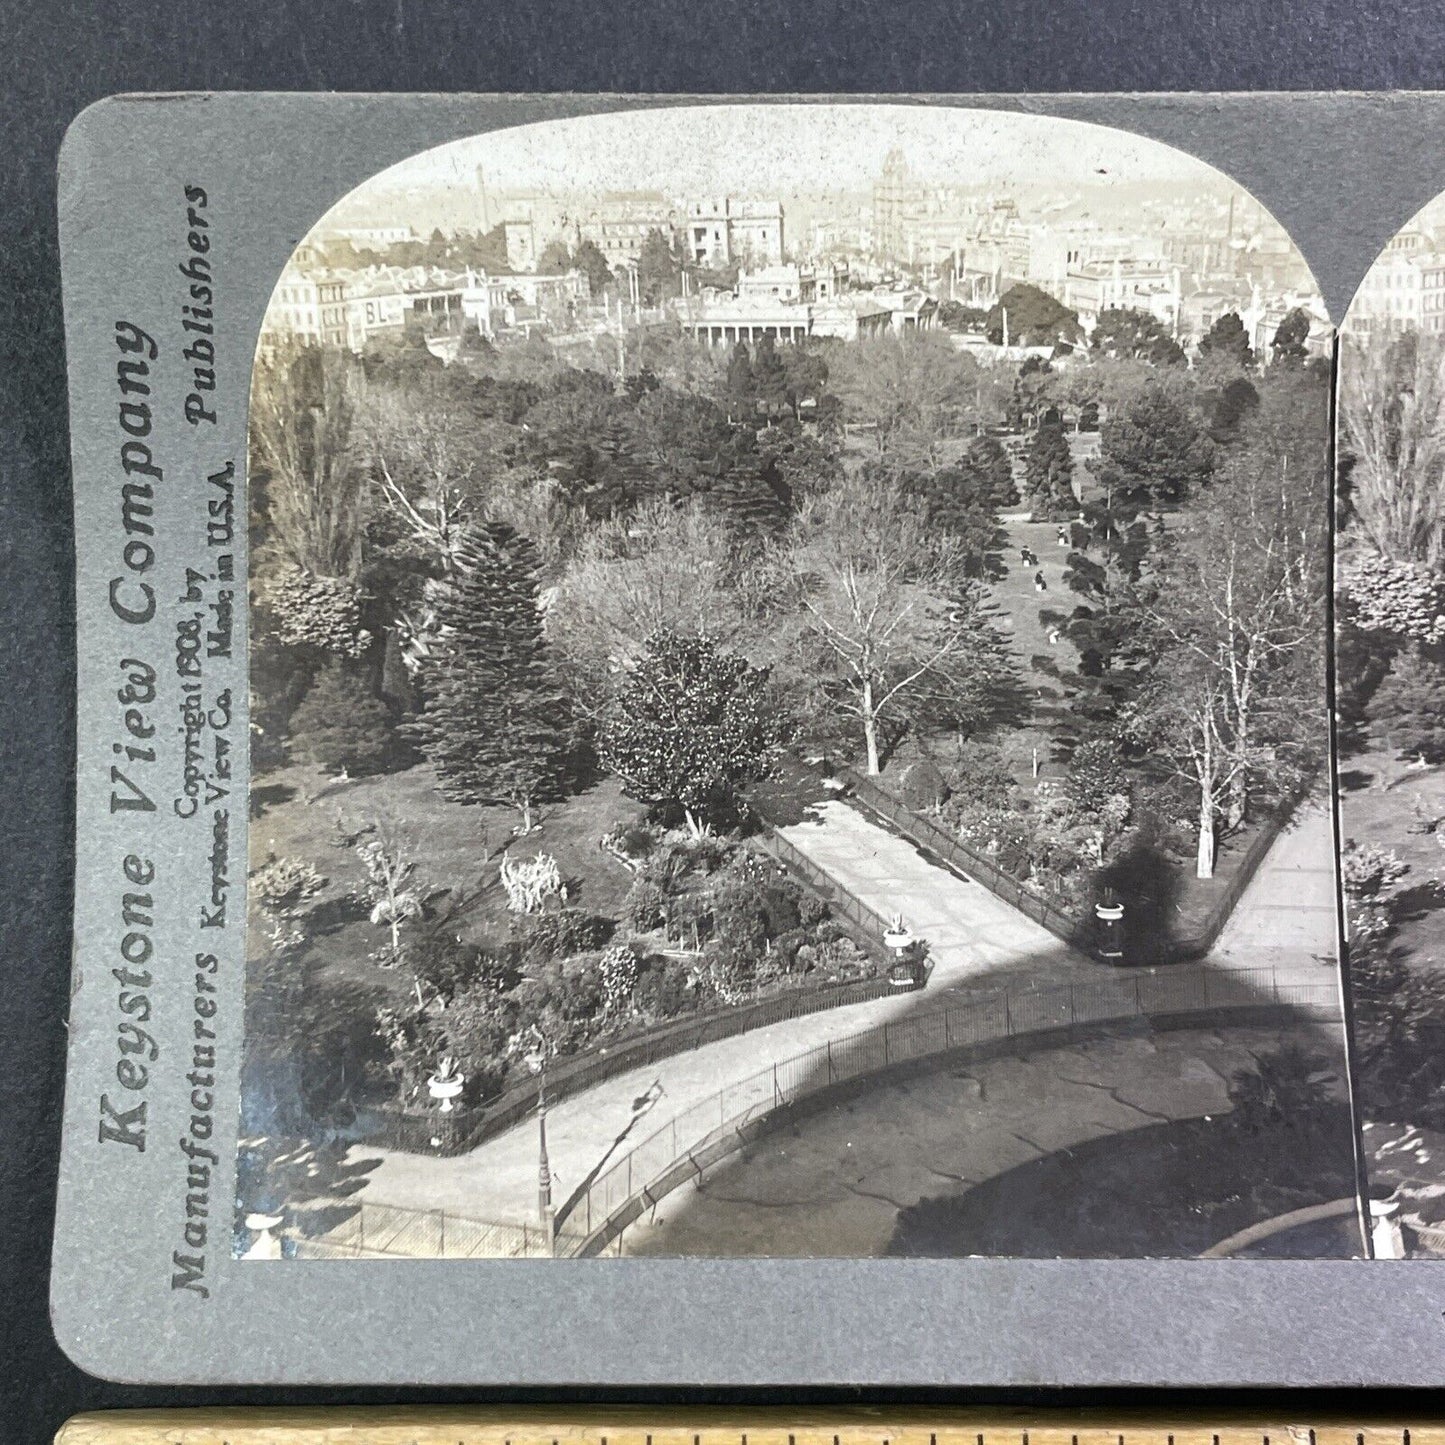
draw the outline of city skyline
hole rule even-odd
[[[1234,194],[1272,226],[1277,224],[1247,192],[1213,167],[1160,142],[1089,124],[984,110],[861,104],[857,105],[673,107],[545,122],[468,138],[417,154],[382,171],[339,200],[313,228],[313,234],[418,220],[418,201],[431,192],[456,224],[471,197],[501,200],[532,192],[563,201],[648,194],[670,197],[768,196],[809,211],[826,198],[868,200],[891,151],[900,151],[914,182],[935,190],[1055,197],[1054,210],[1084,201],[1094,209],[1139,212],[1176,188],[1195,201],[1224,206]]]

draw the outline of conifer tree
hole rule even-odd
[[[1028,445],[1025,460],[1025,487],[1028,502],[1035,520],[1060,520],[1074,515],[1079,508],[1072,486],[1072,458],[1067,438],[1060,423],[1056,421],[1044,421],[1037,427]]]
[[[1185,502],[1212,478],[1214,463],[1213,446],[1190,406],[1173,389],[1152,384],[1145,387],[1103,425],[1097,472],[1108,496],[1124,496],[1135,506],[1146,507]]]
[[[521,811],[523,831],[531,830],[533,806],[561,795],[566,779],[570,738],[568,702],[549,655],[539,603],[539,561],[533,543],[506,523],[489,523],[468,531],[460,545],[457,569],[432,587],[438,632],[434,658],[422,674],[423,711],[411,727],[447,795],[463,803],[507,803]]]
[[[363,681],[338,659],[331,659],[321,671],[292,716],[290,724],[291,752],[329,772],[345,771],[359,775],[384,771],[394,752],[390,713],[383,702],[371,694]]]
[[[758,405],[767,417],[774,418],[792,410],[792,400],[786,368],[775,348],[771,336],[764,335],[758,343],[752,369],[753,387]]]
[[[1390,672],[1377,691],[1370,707],[1371,716],[1379,721],[1389,741],[1403,758],[1424,763],[1445,762],[1445,667],[1422,649],[1413,649],[1396,657]]]
[[[1237,312],[1227,312],[1219,317],[1199,342],[1200,357],[1217,357],[1246,369],[1254,363],[1254,355],[1246,330]]]
[[[727,412],[730,421],[751,421],[756,415],[757,401],[751,357],[747,345],[739,340],[734,348],[729,359],[726,381]]]
[[[980,434],[970,444],[959,464],[965,490],[978,501],[996,511],[1020,505],[1020,497],[1014,481],[1012,464],[1007,452],[997,438],[986,434]]]

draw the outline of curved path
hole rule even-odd
[[[888,997],[762,1028],[617,1077],[556,1105],[548,1114],[548,1141],[558,1207],[587,1178],[672,1117],[765,1067],[832,1040],[938,1005],[941,999],[1009,990],[1034,990],[1117,975],[1117,971],[1063,947],[1052,935],[980,886],[928,861],[912,846],[842,802],[830,801],[817,808],[814,819],[782,830],[812,860],[882,914],[898,913],[930,942],[933,971],[926,992]],[[350,1151],[349,1162],[377,1161],[361,1197],[396,1206],[437,1210],[479,1220],[535,1222],[539,1141],[536,1124],[530,1120],[457,1158],[426,1157],[359,1144]],[[1285,976],[1316,983],[1330,970],[1314,956],[1333,951],[1333,902],[1329,902],[1327,939],[1318,905],[1300,914],[1307,924],[1272,944],[1268,919],[1277,915],[1279,891],[1297,895],[1299,879],[1333,867],[1327,814],[1320,810],[1281,837],[1236,912],[1212,965],[1230,968],[1275,964]]]

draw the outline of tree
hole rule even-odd
[[[1002,576],[1001,554],[1006,541],[995,507],[981,495],[973,476],[962,464],[922,473],[907,473],[898,481],[902,494],[918,499],[930,524],[956,539],[968,577]]]
[[[414,878],[417,867],[415,839],[387,816],[377,815],[366,824],[365,834],[355,846],[365,871],[367,893],[372,906],[369,920],[374,924],[386,924],[389,930],[390,948],[385,961],[390,967],[400,960],[402,952],[400,930],[402,923],[422,913],[422,890]]]
[[[725,385],[728,417],[730,421],[753,420],[757,411],[757,394],[754,381],[752,361],[747,344],[739,340],[730,354]]]
[[[1312,327],[1310,315],[1304,308],[1295,307],[1283,318],[1271,342],[1271,349],[1274,361],[1288,364],[1301,365],[1308,357],[1307,343]]]
[[[424,709],[411,725],[446,794],[463,803],[504,802],[520,810],[523,832],[531,830],[533,805],[560,795],[566,778],[570,737],[567,698],[556,675],[544,635],[539,599],[539,566],[532,542],[506,524],[490,523],[471,529],[459,549],[458,568],[431,588],[438,630],[433,658],[420,675]]]
[[[384,772],[396,753],[390,713],[384,703],[372,695],[366,684],[335,658],[323,669],[293,714],[290,723],[290,746],[293,753],[330,773],[343,771],[356,775]]]
[[[1091,351],[1112,359],[1137,359],[1152,365],[1183,365],[1185,353],[1157,317],[1149,312],[1133,308],[1105,308],[1100,314],[1090,339]]]
[[[1082,338],[1082,331],[1077,314],[1047,292],[1026,283],[1019,283],[1010,287],[988,313],[984,330],[991,344],[1040,345],[1074,344]]]
[[[553,239],[544,248],[537,261],[536,269],[539,274],[560,275],[570,269],[573,263],[572,257],[566,242],[560,239]]]
[[[996,437],[983,432],[972,441],[958,464],[961,489],[969,496],[997,512],[1019,505],[1020,497],[1014,480],[1012,463],[1006,450]]]
[[[873,428],[878,451],[883,454],[901,434],[920,434],[932,442],[962,433],[979,412],[985,382],[975,361],[956,352],[945,337],[926,331],[862,339],[830,354],[830,378],[849,422]]]
[[[604,256],[594,241],[585,238],[577,247],[572,256],[572,265],[582,272],[587,279],[590,293],[593,297],[601,296],[613,279],[613,274]]]
[[[765,334],[758,342],[752,368],[752,381],[756,404],[769,419],[793,411],[795,398],[790,389],[787,369],[775,348],[771,337]]]
[[[1390,671],[1374,695],[1369,713],[1380,725],[1390,743],[1402,757],[1416,762],[1433,764],[1445,761],[1445,664],[1424,648],[1410,648],[1396,657]]]
[[[1389,346],[1346,343],[1341,368],[1341,411],[1344,447],[1350,462],[1344,500],[1348,524],[1381,556],[1401,562],[1421,563],[1437,571],[1445,567],[1445,428],[1441,424],[1445,392],[1445,351],[1438,345],[1405,338]]]
[[[1248,334],[1238,313],[1230,311],[1220,316],[1200,340],[1198,348],[1201,358],[1216,359],[1245,370],[1254,364],[1254,356]]]
[[[1036,428],[1025,451],[1025,495],[1035,520],[1055,520],[1070,517],[1078,511],[1078,501],[1072,486],[1073,462],[1068,440],[1061,423],[1045,421]]]
[[[653,306],[665,298],[681,294],[682,259],[671,240],[658,228],[647,232],[639,252],[637,263],[638,286],[644,304]]]
[[[963,572],[957,544],[930,527],[892,487],[859,478],[807,503],[799,517],[792,546],[783,558],[779,584],[790,592],[804,627],[791,660],[800,687],[821,685],[833,705],[855,714],[861,727],[868,774],[880,772],[883,730],[905,720],[923,681],[935,679],[975,639],[978,618],[948,606],[949,592]]]
[[[1247,376],[1237,375],[1225,383],[1220,389],[1214,403],[1209,430],[1211,440],[1220,445],[1227,445],[1237,440],[1246,419],[1260,404],[1259,392]]]
[[[362,532],[366,517],[367,474],[353,442],[360,372],[350,357],[338,351],[313,347],[300,350],[281,350],[258,361],[249,412],[252,469],[257,481],[258,512],[264,520],[268,546],[296,565],[322,578],[352,578],[359,564]]]
[[[1236,829],[1246,817],[1252,787],[1264,781],[1279,796],[1305,780],[1324,755],[1326,737],[1323,616],[1326,584],[1323,477],[1306,467],[1258,446],[1212,489],[1187,529],[1176,539],[1166,581],[1149,611],[1162,643],[1153,684],[1136,720],[1158,749],[1199,791],[1198,876],[1211,877],[1218,828]]]
[[[707,634],[720,646],[729,646],[744,635],[746,622],[739,597],[730,585],[730,534],[727,520],[699,501],[675,507],[657,499],[640,507],[630,519],[597,527],[587,532],[559,581],[547,614],[547,635],[566,662],[577,700],[589,711],[600,711],[618,676],[634,668],[654,633]]]
[[[740,788],[765,775],[788,731],[764,669],[755,669],[740,655],[721,651],[709,637],[661,631],[649,638],[646,651],[618,693],[599,731],[598,750],[602,765],[621,778],[628,793],[653,804],[671,804],[681,808],[693,833],[699,836],[707,823],[733,817]]]
[[[804,402],[819,403],[824,399],[830,374],[828,364],[816,348],[793,343],[779,352],[785,371],[785,389],[796,416]]]
[[[1213,467],[1213,448],[1191,408],[1174,389],[1150,381],[1103,424],[1097,474],[1107,493],[1122,495],[1139,507],[1184,502],[1209,481]]]

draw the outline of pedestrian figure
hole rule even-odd
[[[1068,530],[1066,526],[1060,525],[1057,530],[1056,537],[1058,546],[1069,546]]]
[[[1036,591],[1043,593],[1047,590],[1047,584],[1042,569],[1035,572],[1034,583]]]
[[[1030,549],[1026,546],[1021,548],[1020,558],[1022,565],[1027,566],[1030,564]]]
[[[1060,639],[1061,633],[1059,628],[1052,628],[1048,635],[1048,641],[1051,646],[1057,645]]]

